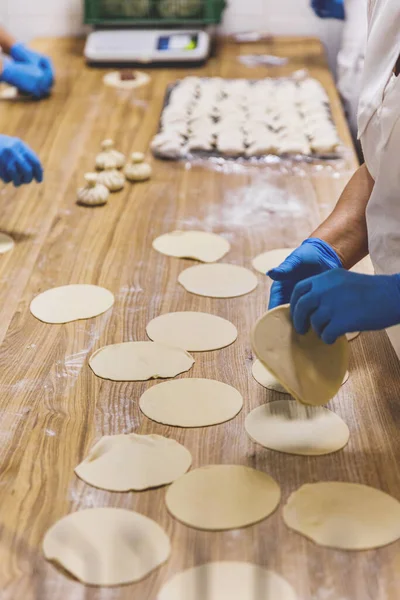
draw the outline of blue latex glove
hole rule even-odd
[[[31,183],[33,179],[39,182],[43,181],[43,171],[41,163],[36,154],[23,142],[17,138],[4,135],[0,135],[0,178],[6,183],[13,182],[16,187],[25,184]]]
[[[350,332],[380,330],[400,323],[400,274],[388,276],[366,275],[350,272],[343,269],[336,269],[300,282],[296,287],[291,298],[291,312],[294,326],[298,333],[305,334],[311,326],[321,339],[328,344],[334,343],[338,337]]]
[[[319,274],[332,269],[343,267],[339,257],[330,245],[324,241],[317,238],[309,238],[303,242],[301,246],[291,253],[287,259],[278,267],[269,271],[267,275],[274,280],[271,290],[269,305],[269,310],[280,305],[289,303],[294,289],[297,283],[312,276]]]
[[[45,76],[49,92],[54,82],[54,70],[52,62],[50,58],[37,52],[32,50],[23,44],[21,43],[15,43],[10,50],[10,54],[14,61],[21,63],[30,64],[42,70]]]
[[[22,92],[33,96],[38,99],[47,95],[50,90],[46,76],[43,70],[36,66],[28,63],[18,63],[7,58],[3,58],[3,70],[0,74],[0,80],[16,87]]]
[[[318,17],[323,18],[333,18],[341,20],[344,20],[345,18],[344,0],[311,0],[311,4],[312,8]]]

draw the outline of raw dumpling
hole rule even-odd
[[[98,174],[97,179],[98,183],[103,185],[108,188],[109,192],[115,192],[119,191],[123,189],[125,184],[125,178],[123,174],[119,170],[115,169],[107,169]]]
[[[121,153],[114,149],[114,142],[111,140],[106,140],[102,142],[102,152],[97,156],[96,161],[96,168],[100,170],[109,169],[118,169],[122,168],[125,163],[125,156]]]
[[[152,173],[152,169],[150,164],[144,162],[144,156],[142,153],[136,152],[131,155],[131,163],[127,164],[124,171],[126,178],[130,181],[142,181],[146,180],[150,178]]]
[[[94,206],[104,205],[108,201],[109,195],[109,191],[106,186],[97,182],[97,173],[88,173],[84,176],[87,183],[86,187],[78,189],[78,203],[83,205]]]

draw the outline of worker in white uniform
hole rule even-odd
[[[388,329],[388,333],[396,352],[400,356],[400,81],[399,73],[400,35],[400,0],[369,0],[368,13],[368,39],[359,112],[359,132],[366,162],[354,175],[344,191],[331,215],[281,265],[268,273],[274,281],[271,291],[270,308],[290,302],[294,326],[300,334],[305,334],[311,326],[324,342],[331,344],[342,334],[359,331]],[[347,271],[369,252],[377,275],[358,274]]]
[[[0,81],[17,87],[19,91],[35,98],[40,99],[49,94],[54,82],[54,75],[51,60],[47,57],[30,49],[30,48],[19,42],[8,32],[0,26],[0,45],[2,52],[0,56]],[[0,134],[0,179],[7,183],[13,182],[15,186],[29,183],[35,180],[41,183],[43,176],[43,170],[39,159],[35,153],[20,139]]]

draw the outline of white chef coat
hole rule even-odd
[[[393,72],[400,53],[400,0],[369,0],[368,15],[368,39],[358,119],[359,133],[367,167],[376,182],[366,211],[370,257],[377,274],[389,274],[400,273],[400,76],[396,77]],[[388,328],[388,335],[400,359],[400,326]]]

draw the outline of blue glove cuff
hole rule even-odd
[[[341,260],[335,250],[328,243],[321,239],[317,238],[309,238],[303,241],[302,245],[306,245],[309,244],[315,247],[321,251],[325,259],[331,264],[332,268],[343,268]]]

